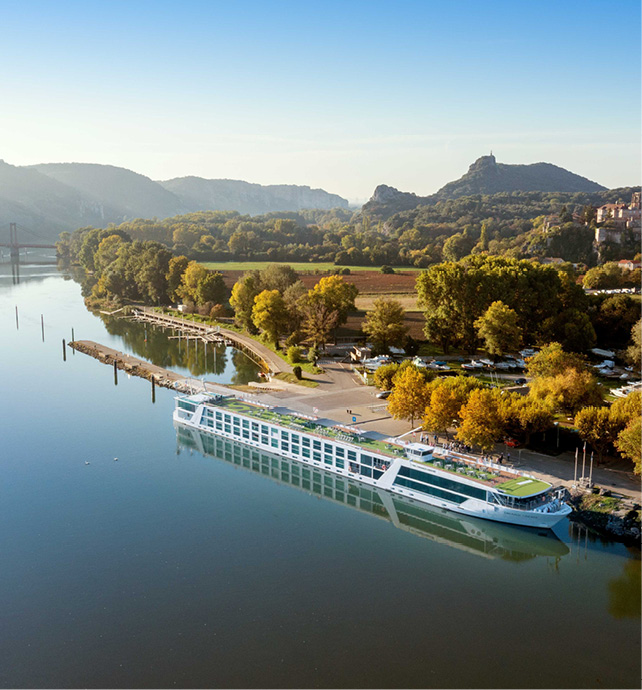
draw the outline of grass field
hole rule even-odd
[[[237,271],[260,270],[272,263],[282,264],[291,266],[296,272],[325,272],[344,267],[338,266],[331,262],[322,262],[318,263],[304,262],[263,262],[259,261],[253,262],[203,262],[204,266],[211,270],[224,271]],[[367,266],[348,266],[349,270],[352,272],[372,271],[379,272],[379,267]],[[422,270],[414,267],[403,266],[401,267],[392,267],[397,271],[406,273],[411,272],[415,273]]]

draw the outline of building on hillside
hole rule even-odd
[[[638,262],[634,262],[633,260],[625,260],[627,259],[618,261],[618,265],[620,269],[628,270],[632,271],[633,270],[642,268],[642,263]]]
[[[544,265],[554,265],[561,264],[565,263],[564,259],[559,257],[544,257],[540,259],[539,258],[539,262]]]
[[[595,239],[596,243],[600,244],[605,242],[622,243],[622,231],[629,230],[633,231],[638,237],[640,235],[641,215],[641,197],[640,192],[634,192],[630,203],[606,204],[597,209],[597,215],[596,219],[598,224],[608,223],[608,227],[600,227],[596,228]]]

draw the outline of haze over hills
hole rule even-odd
[[[254,215],[279,211],[296,211],[313,208],[326,209],[348,207],[348,201],[340,196],[306,186],[294,185],[261,185],[237,180],[221,179],[207,179],[189,176],[158,182],[161,186],[178,197],[189,211],[208,210],[235,210],[241,213]]]
[[[165,218],[196,211],[224,210],[253,215],[271,212],[299,211],[308,208],[330,209],[337,207],[348,208],[348,201],[340,196],[306,186],[290,185],[261,185],[232,180],[206,180],[202,178],[190,177],[158,182],[127,169],[108,165],[77,163],[57,163],[18,167],[0,160],[0,227],[13,221],[51,240],[56,240],[60,232],[86,226],[104,227],[111,223],[118,224],[134,218]]]
[[[386,185],[379,185],[371,198],[362,208],[362,212],[385,219],[396,213],[439,201],[480,194],[487,195],[503,192],[564,192],[568,193],[604,191],[606,188],[599,184],[565,169],[548,163],[537,163],[525,165],[496,163],[496,157],[492,155],[480,157],[470,166],[468,172],[458,179],[445,185],[433,195],[422,197],[413,193],[403,192]]]

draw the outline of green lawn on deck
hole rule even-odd
[[[551,485],[545,482],[539,480],[522,477],[518,477],[498,485],[497,488],[509,495],[516,497],[525,497],[533,495],[548,489]]]

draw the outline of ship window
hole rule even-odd
[[[250,435],[250,434],[249,430],[244,429],[242,432],[242,435],[244,439],[249,439]]]
[[[245,419],[243,419],[242,422],[242,427],[245,429],[249,429],[249,420]]]
[[[356,461],[356,452],[354,451],[349,450],[347,451],[348,457],[348,459],[352,461]]]
[[[272,438],[270,444],[271,442],[271,446],[278,449],[279,444],[278,439],[274,438]]]
[[[281,438],[286,441],[289,440],[289,433],[286,431],[282,430],[281,434]]]
[[[452,479],[431,474],[413,468],[409,468],[402,466],[399,472],[400,475],[424,482],[445,489],[458,492],[470,497],[486,500],[486,490],[478,487],[471,486],[462,482],[459,482]]]
[[[342,458],[346,457],[345,456],[345,452],[344,449],[340,447],[336,447],[335,450],[336,456]]]
[[[240,419],[236,417],[234,417],[232,421],[233,421],[233,425],[237,427],[240,427]]]
[[[303,437],[302,439],[302,443],[304,447],[309,448],[310,446],[310,439],[308,438]]]
[[[279,434],[279,430],[277,428],[271,427],[271,435],[274,436],[278,435]]]
[[[375,469],[373,469],[373,478],[376,479],[380,478],[382,476],[383,472],[379,470]]]
[[[361,457],[361,463],[368,466],[372,466],[373,462],[373,458],[372,457],[368,455],[362,454]]]
[[[406,478],[398,476],[395,480],[394,484],[406,487],[413,490],[457,503],[462,503],[468,499],[464,496],[460,496],[431,486],[426,486]]]
[[[252,422],[251,427],[253,431],[258,431],[259,427],[258,423],[254,422]]]
[[[362,467],[360,472],[363,476],[370,477],[372,476],[372,470],[368,467]]]
[[[299,437],[298,435],[293,433],[291,439],[293,443],[299,443]]]
[[[194,412],[196,408],[196,404],[192,402],[184,400],[179,400],[178,403],[178,407],[182,409],[184,409],[191,412]]]
[[[328,454],[332,454],[333,450],[333,449],[332,445],[328,443],[324,443],[324,452]]]
[[[269,442],[268,437],[266,436],[261,436],[261,443],[265,445],[267,445]]]
[[[217,421],[222,421],[222,413],[218,411],[216,411],[215,416]]]
[[[324,463],[328,464],[332,464],[333,460],[332,456],[330,455],[324,454]]]
[[[261,433],[264,434],[268,434],[268,428],[266,425],[262,424],[261,425]]]
[[[304,447],[302,450],[302,456],[309,459],[310,457],[310,451],[309,449]]]
[[[342,458],[337,458],[336,461],[336,466],[340,468],[344,468],[344,459]]]
[[[316,450],[321,450],[321,442],[316,440],[314,440],[313,443],[313,448]]]
[[[314,451],[316,452],[313,452],[313,459],[316,461],[321,461],[321,454],[322,453]]]
[[[288,452],[289,452],[289,444],[285,442],[282,442],[281,445],[281,450]]]

